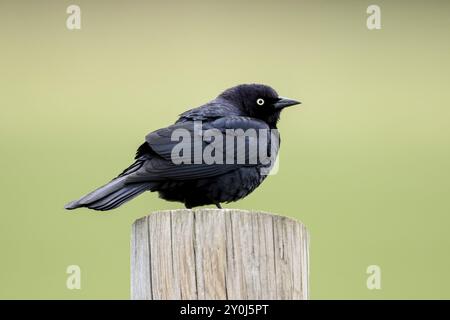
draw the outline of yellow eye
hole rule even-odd
[[[260,99],[256,99],[258,100],[256,101],[259,106],[260,106],[264,105],[265,101],[261,98],[258,98]]]

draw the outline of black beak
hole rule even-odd
[[[279,97],[280,100],[273,104],[276,109],[283,109],[283,108],[299,104],[301,104],[301,102],[291,99],[283,97]]]

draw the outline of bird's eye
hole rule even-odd
[[[259,106],[265,105],[263,104],[265,103],[264,99],[260,98],[258,98],[257,101],[256,101]]]

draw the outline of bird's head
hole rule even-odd
[[[219,98],[225,99],[228,102],[240,108],[245,115],[265,121],[267,123],[272,127],[276,127],[281,112],[284,108],[295,105],[300,104],[300,102],[295,100],[279,96],[277,92],[272,88],[266,85],[258,84],[243,84],[228,89],[219,95]]]

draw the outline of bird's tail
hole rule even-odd
[[[128,168],[120,175],[105,185],[97,189],[77,200],[75,200],[65,205],[65,209],[71,210],[76,208],[85,207],[96,210],[104,211],[113,209],[119,207],[119,206],[151,188],[152,184],[151,182],[146,182],[130,184],[124,184],[128,174],[137,170],[141,166],[135,163]]]

